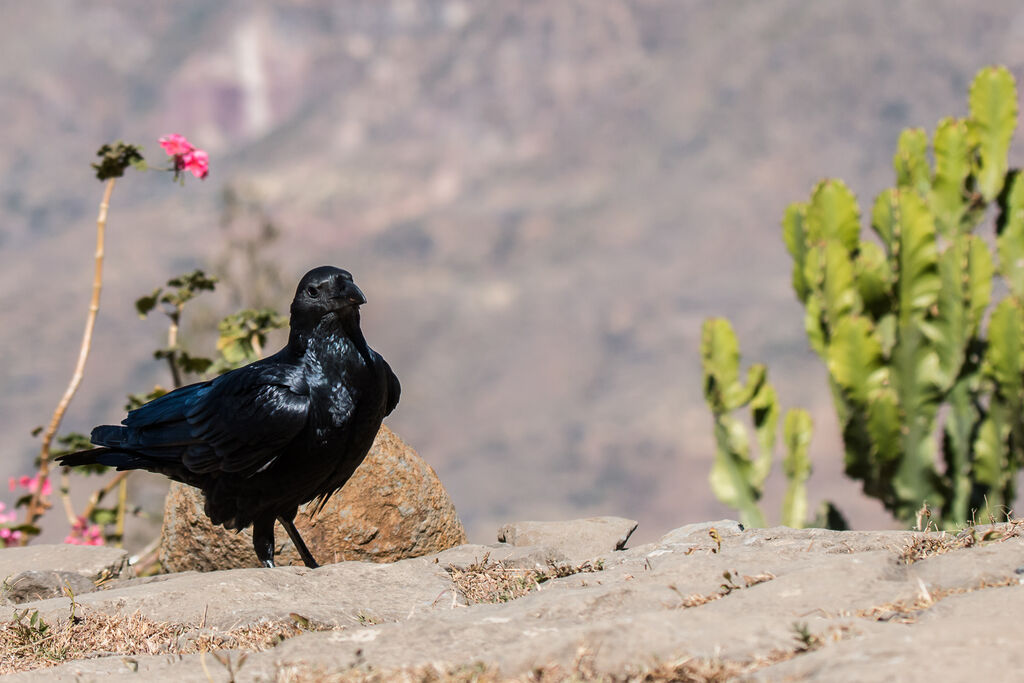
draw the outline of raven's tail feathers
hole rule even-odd
[[[55,461],[62,466],[75,466],[97,464],[118,468],[116,470],[149,469],[155,464],[153,459],[133,452],[105,447],[71,453],[57,457]]]

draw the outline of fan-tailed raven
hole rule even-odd
[[[273,567],[275,518],[284,526],[307,567],[318,566],[293,524],[299,506],[318,498],[318,511],[335,491],[342,487],[365,457],[384,418],[392,412],[399,401],[400,384],[387,362],[367,345],[359,325],[359,306],[367,301],[348,271],[326,265],[309,271],[299,283],[291,307],[289,343],[278,353],[208,381],[181,387],[128,413],[121,426],[97,426],[90,440],[101,448],[65,455],[57,460],[64,466],[98,463],[122,469],[145,469],[201,489],[205,495],[205,511],[213,523],[240,530],[252,523],[254,551],[263,565]]]

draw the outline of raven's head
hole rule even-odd
[[[299,283],[291,305],[291,325],[293,329],[312,330],[325,317],[332,313],[341,323],[353,323],[358,326],[358,307],[366,302],[365,296],[355,284],[349,271],[330,266],[321,266],[306,273]]]

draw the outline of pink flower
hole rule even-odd
[[[9,529],[10,528],[0,528],[0,542],[2,542],[4,546],[11,546],[18,542],[21,537],[21,532]]]
[[[94,524],[90,526],[85,518],[79,517],[72,525],[72,531],[64,538],[64,543],[75,545],[86,545],[97,546],[105,544],[102,534],[101,526]]]
[[[186,153],[182,157],[182,168],[192,173],[196,178],[203,179],[208,175],[208,153],[202,150],[195,149]]]
[[[194,148],[184,136],[177,134],[172,134],[159,139],[159,143],[168,155],[175,157],[187,154],[193,150]]]
[[[173,134],[159,139],[160,146],[173,158],[175,178],[183,171],[190,171],[196,178],[203,179],[209,174],[209,159],[207,151],[195,148],[183,135]]]
[[[39,476],[31,477],[23,475],[16,479],[12,477],[9,480],[10,491],[14,491],[16,487],[23,488],[31,493],[35,493],[39,485]],[[48,477],[43,483],[41,493],[42,495],[47,496],[52,493],[52,486]]]

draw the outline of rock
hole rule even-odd
[[[0,600],[15,604],[63,596],[66,588],[75,596],[96,590],[96,585],[88,578],[75,572],[46,570],[28,570],[9,578],[0,589]]]
[[[423,558],[413,558],[393,563],[343,562],[312,570],[305,567],[251,568],[204,573],[190,572],[165,576],[166,580],[95,591],[77,598],[78,605],[91,613],[119,614],[126,615],[136,613],[153,621],[199,624],[224,630],[269,621],[291,622],[294,613],[317,625],[335,628],[358,628],[361,624],[399,621],[417,613],[450,606],[453,600],[453,587],[448,572],[439,564]],[[25,604],[22,608],[37,609],[48,622],[67,616],[67,599],[51,599]]]
[[[81,615],[127,615],[221,630],[234,626],[301,619],[312,624],[282,642],[249,652],[237,681],[362,679],[369,672],[379,680],[445,679],[443,672],[485,667],[496,681],[510,677],[556,679],[622,678],[661,663],[680,670],[653,676],[651,680],[804,680],[827,681],[892,680],[1015,680],[1024,660],[1019,643],[1024,636],[1024,587],[1018,572],[1024,547],[1024,527],[1011,523],[965,536],[898,531],[860,532],[778,528],[741,530],[724,522],[679,528],[654,543],[611,553],[601,568],[543,581],[524,597],[499,603],[465,604],[445,567],[467,566],[489,554],[509,567],[543,561],[544,553],[561,551],[550,546],[464,545],[434,555],[387,564],[347,562],[312,570],[295,567],[170,575],[151,583],[138,582],[80,596]],[[14,675],[4,681],[230,680],[231,672],[207,654],[175,656],[155,654],[90,653],[90,658]],[[69,613],[66,598],[22,604],[53,625]],[[720,534],[720,547],[706,535],[713,525]],[[241,652],[227,653],[216,660],[237,662]]]
[[[567,564],[571,559],[556,548],[532,546],[514,546],[503,543],[488,545],[465,544],[442,552],[435,556],[436,561],[443,567],[451,566],[463,570],[475,564],[482,563],[485,558],[490,562],[499,562],[507,567],[521,569],[546,569],[552,564]]]
[[[94,582],[105,579],[131,575],[128,565],[128,554],[125,550],[106,546],[82,546],[66,544],[50,545],[39,545],[0,549],[0,583],[26,571],[44,569],[56,572],[70,572],[78,574]]]
[[[387,562],[424,555],[465,543],[465,532],[447,493],[430,466],[386,426],[382,426],[366,458],[346,485],[334,495],[314,520],[301,510],[294,523],[319,562],[327,564],[348,560]],[[251,531],[233,532],[211,524],[203,511],[204,497],[198,489],[173,483],[166,502],[159,559],[167,572],[206,571],[259,566],[252,548]],[[275,534],[278,544],[276,561],[280,565],[302,565],[285,531],[277,524]]]
[[[542,546],[556,549],[573,561],[577,562],[596,558],[624,548],[630,536],[639,524],[635,520],[607,516],[560,522],[537,522],[529,521],[512,523],[504,526],[499,530],[498,541],[515,546]]]
[[[711,529],[715,529],[722,538],[742,533],[745,529],[738,521],[724,519],[714,522],[694,523],[677,528],[667,533],[660,539],[659,544],[664,545],[690,545],[708,542]]]

